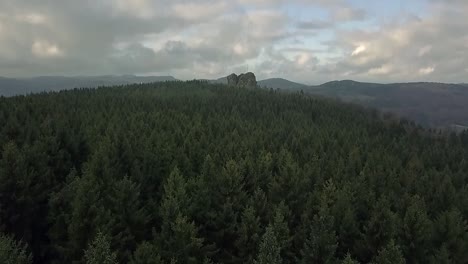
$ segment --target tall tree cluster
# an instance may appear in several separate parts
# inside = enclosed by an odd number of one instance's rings
[[[0,99],[0,234],[0,263],[67,263],[86,264],[97,263],[168,264],[217,263],[221,264],[306,263],[332,264],[345,263],[468,263],[468,132],[457,135],[427,131],[404,120],[384,120],[377,112],[331,100],[271,90],[234,88],[199,81],[118,86],[96,89],[81,89]]]

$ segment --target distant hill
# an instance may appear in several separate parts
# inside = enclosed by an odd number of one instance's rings
[[[228,77],[222,77],[214,80],[210,80],[211,83],[220,84],[226,84],[228,83],[227,78]]]
[[[108,76],[79,76],[75,77],[53,76],[46,76],[23,79],[7,78],[0,77],[0,96],[10,96],[21,95],[46,91],[53,91],[66,90],[75,88],[86,87],[90,88],[94,87],[120,85],[136,83],[146,83],[166,81],[172,81],[177,80],[171,76],[140,76],[128,75],[116,76],[110,75]]]
[[[415,121],[423,125],[434,127],[455,127],[459,129],[468,126],[468,84],[421,83],[405,83],[383,84],[358,82],[350,80],[334,81],[315,86],[310,86],[280,78],[273,78],[259,81],[258,86],[265,88],[283,89],[289,91],[297,91],[301,90],[308,93],[334,98],[378,109],[382,111],[394,113],[398,115]],[[0,96],[11,96],[48,91],[54,91],[85,87],[110,86],[137,83],[146,83],[178,80],[171,76],[150,76],[146,77],[129,75],[121,76],[84,76],[74,77],[52,76],[23,79],[5,78],[0,77]],[[227,84],[227,78],[223,77],[215,80],[206,80],[212,83]]]
[[[338,98],[342,100],[380,109],[380,110],[394,113],[400,116],[414,120],[421,124],[433,127],[447,127],[456,124],[464,126],[468,125],[468,87],[456,84],[432,83],[403,83],[387,84],[365,83],[350,81],[335,81],[312,87],[307,92],[324,96]]]
[[[378,109],[384,112],[389,112],[408,119],[413,120],[420,124],[432,127],[450,128],[457,127],[456,131],[468,126],[468,84],[452,84],[423,82],[415,83],[404,83],[384,84],[359,82],[351,80],[333,81],[314,86],[310,86],[280,78],[265,79],[257,83],[261,88],[270,88],[281,89],[289,91],[297,91],[301,90],[307,93],[329,97]],[[227,83],[226,78],[221,78],[210,82],[217,83]]]
[[[310,87],[308,86],[300,83],[294,82],[281,78],[273,78],[264,80],[257,82],[260,87],[268,88],[281,89],[296,90],[307,89]]]
[[[286,89],[291,90],[297,90],[306,89],[310,87],[308,86],[300,83],[294,82],[281,78],[271,78],[269,79],[261,80],[257,82],[258,86],[262,87],[263,88]],[[222,84],[227,84],[227,77],[221,77],[221,78],[210,80],[211,83]]]

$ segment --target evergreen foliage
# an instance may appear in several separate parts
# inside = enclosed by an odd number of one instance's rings
[[[468,133],[455,134],[433,133],[404,121],[382,119],[378,113],[357,106],[297,93],[283,93],[272,90],[235,88],[198,81],[132,85],[95,89],[81,89],[0,99],[0,232],[0,263],[16,257],[19,263],[127,263],[138,264],[179,263],[217,263],[222,264],[263,263],[468,263]]]

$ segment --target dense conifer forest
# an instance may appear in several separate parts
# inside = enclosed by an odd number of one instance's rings
[[[283,93],[271,90],[234,88],[197,81],[133,85],[95,89],[81,89],[0,99],[0,263],[116,263],[147,264],[238,263],[265,264],[316,263],[320,264],[361,263],[385,264],[390,263],[468,263],[468,134],[441,134],[425,131],[403,120],[384,120],[378,112],[347,104],[297,93]]]

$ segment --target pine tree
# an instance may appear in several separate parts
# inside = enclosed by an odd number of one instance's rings
[[[256,264],[279,264],[283,263],[280,254],[281,249],[278,243],[272,226],[270,224],[266,229],[265,234],[263,235],[258,254],[254,262]]]
[[[436,250],[436,251],[431,257],[429,263],[432,264],[450,264],[454,263],[451,258],[450,253],[446,247],[447,246],[442,246],[440,249]]]
[[[302,251],[302,258],[301,263],[306,264],[310,263],[325,264],[332,264],[335,260],[335,254],[337,246],[337,238],[334,229],[334,222],[333,217],[328,215],[324,210],[318,214],[320,215],[315,215],[313,219],[311,229]]]
[[[197,230],[193,222],[189,222],[186,218],[179,215],[171,226],[171,236],[165,239],[163,246],[163,255],[165,259],[172,260],[176,261],[177,263],[194,264],[202,262],[204,259],[202,248],[203,244],[203,239],[197,236]]]
[[[187,193],[187,185],[185,180],[178,169],[179,168],[175,168],[171,173],[168,178],[164,186],[164,194],[161,205],[160,210],[162,220],[161,237],[167,238],[172,231],[172,227],[171,226],[179,215],[187,215],[189,210],[188,206],[190,202]]]
[[[83,176],[75,178],[72,183],[69,190],[71,194],[66,195],[71,199],[70,203],[70,207],[68,228],[68,235],[67,254],[66,259],[71,261],[80,259],[83,251],[92,240],[93,238],[88,235],[95,233],[99,230],[111,226],[114,222],[110,211],[105,208],[103,197],[106,193],[102,184],[100,184],[94,175],[85,172]],[[110,230],[101,230],[107,233]]]
[[[118,255],[119,262],[124,263],[128,262],[132,252],[136,249],[136,244],[144,238],[146,224],[148,220],[147,214],[141,204],[139,186],[127,177],[115,183],[115,185],[108,195],[111,213],[112,222],[108,222],[109,226],[106,227],[106,230],[111,230],[112,236],[110,238],[114,247],[118,250],[117,257]]]
[[[28,222],[32,215],[27,214],[32,210],[32,197],[30,197],[31,193],[32,179],[28,172],[28,167],[24,155],[14,142],[8,142],[3,148],[2,158],[0,160],[0,203],[1,207],[0,214],[0,221],[5,227],[9,231],[20,237],[27,237],[28,241],[30,238],[30,228]]]
[[[358,262],[352,258],[351,254],[347,253],[345,258],[342,260],[341,264],[359,264],[359,262]]]
[[[152,244],[148,242],[142,242],[137,248],[133,254],[133,255],[129,263],[130,264],[162,264],[164,263],[161,258],[156,247]]]
[[[401,233],[402,241],[402,247],[405,257],[409,263],[427,263],[427,258],[428,248],[430,248],[430,244],[432,225],[427,215],[423,201],[418,197],[414,197],[412,200],[412,204],[408,207],[403,219],[402,234]]]
[[[177,263],[197,263],[202,260],[203,255],[202,253],[203,239],[198,237],[198,231],[194,223],[189,221],[185,214],[190,213],[189,202],[189,198],[186,191],[188,185],[176,167],[169,176],[164,187],[164,194],[160,210],[162,219],[161,233],[157,238],[163,260],[168,261],[177,261]]]
[[[367,259],[377,254],[378,250],[388,244],[390,240],[394,238],[397,232],[398,223],[398,219],[396,215],[390,208],[389,202],[386,197],[381,197],[374,207],[372,211],[371,216],[365,227],[365,238],[367,243],[366,248],[368,252],[365,254],[364,259]]]
[[[117,264],[117,257],[116,253],[111,251],[110,242],[107,236],[100,232],[99,231],[92,243],[88,247],[85,252],[84,258],[87,264]]]
[[[437,218],[434,223],[434,239],[437,247],[442,248],[446,248],[450,255],[450,258],[456,263],[463,263],[468,261],[468,253],[466,249],[468,246],[468,225],[466,221],[461,214],[457,209],[453,209],[453,210],[442,212]]]
[[[21,242],[17,242],[12,238],[2,234],[0,234],[0,263],[11,264],[32,264],[32,255],[28,253],[27,246]]]
[[[387,245],[379,251],[377,255],[372,262],[372,264],[405,264],[406,262],[401,252],[400,248],[396,245],[395,244],[394,240],[391,240],[388,245]]]
[[[290,234],[290,232],[287,220],[285,218],[285,214],[288,215],[289,213],[288,207],[282,202],[281,202],[276,209],[272,223],[271,223],[279,245],[281,250],[281,256],[284,263],[293,262],[295,257],[291,254],[291,249],[292,237]]]
[[[239,257],[243,263],[252,263],[256,253],[258,245],[260,241],[260,225],[259,218],[256,213],[253,207],[249,206],[245,208],[241,217],[240,224],[238,231],[238,239],[236,242],[236,246],[239,253]]]

